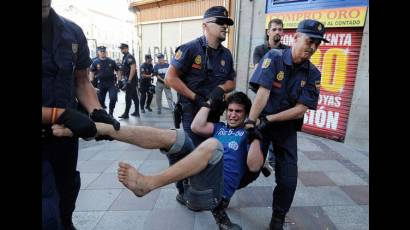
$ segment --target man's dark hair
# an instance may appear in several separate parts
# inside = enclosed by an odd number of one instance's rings
[[[227,106],[230,104],[234,103],[242,105],[244,105],[245,109],[246,116],[247,115],[248,115],[250,111],[251,107],[252,104],[250,99],[249,98],[245,93],[241,92],[236,92],[228,96],[227,101]]]
[[[274,23],[278,25],[281,25],[283,28],[283,22],[282,20],[278,18],[273,18],[275,19],[271,19],[269,22],[268,27],[268,31],[270,30],[272,23]]]

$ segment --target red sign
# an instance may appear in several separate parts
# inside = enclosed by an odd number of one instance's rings
[[[362,29],[350,29],[327,29],[326,38],[331,43],[323,43],[312,57],[311,61],[322,73],[319,99],[318,103],[317,110],[308,110],[304,117],[304,125],[302,129],[305,132],[336,140],[343,141],[345,137],[347,124],[348,120],[355,81],[362,37]],[[285,32],[283,39],[283,43],[292,46],[294,30]]]

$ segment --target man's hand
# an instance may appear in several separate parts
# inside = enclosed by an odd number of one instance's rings
[[[253,142],[254,139],[262,140],[262,136],[258,129],[256,127],[255,121],[247,120],[245,123],[245,132],[247,136],[247,140],[249,144]]]
[[[200,95],[196,94],[195,93],[194,103],[198,108],[202,107],[206,102],[205,98]]]
[[[110,124],[114,127],[115,130],[119,130],[120,128],[120,123],[108,114],[105,110],[101,109],[94,109],[90,116],[93,121],[95,122],[99,122],[103,123]],[[102,136],[97,136],[96,139],[97,141],[102,140],[113,140],[110,136],[104,135],[100,135]]]
[[[73,109],[68,108],[60,115],[61,116],[57,119],[56,124],[63,125],[68,128],[72,131],[74,137],[80,137],[84,139],[91,138],[95,136],[97,132],[97,130],[95,124],[89,117],[82,113]]]
[[[259,119],[260,122],[259,123],[257,126],[257,128],[261,133],[265,133],[268,129],[270,126],[271,122],[267,120],[266,116],[261,116]]]
[[[223,89],[219,87],[217,87],[213,90],[212,90],[209,96],[209,99],[211,107],[214,108],[216,106],[223,100],[224,94],[225,93]]]

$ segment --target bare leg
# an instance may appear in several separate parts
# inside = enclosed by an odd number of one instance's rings
[[[155,189],[172,183],[196,174],[205,169],[214,152],[217,148],[219,142],[214,138],[210,138],[202,143],[191,153],[159,174],[152,176],[146,176],[140,173],[130,165],[122,162],[119,163],[118,178],[121,183],[133,192],[136,196],[141,197]]]
[[[169,149],[176,141],[176,131],[174,130],[160,129],[151,127],[143,126],[122,126],[118,131],[114,130],[113,126],[108,124],[102,123],[96,123],[97,130],[99,135],[109,135],[114,139],[119,141],[128,143],[147,149]]]

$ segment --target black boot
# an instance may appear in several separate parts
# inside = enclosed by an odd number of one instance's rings
[[[63,226],[63,230],[77,230],[73,224],[72,222],[68,224]]]
[[[284,217],[276,216],[278,215],[273,214],[271,218],[271,221],[269,225],[269,230],[283,230],[284,222]]]
[[[237,224],[231,222],[224,208],[220,207],[222,206],[220,205],[211,211],[214,218],[220,230],[241,230],[242,228]]]
[[[152,112],[152,109],[148,106],[145,108],[150,112]]]
[[[132,113],[131,114],[131,115],[136,117],[140,117],[140,116],[139,112],[135,111]]]
[[[120,116],[119,117],[119,118],[128,119],[129,117],[128,113],[125,113]]]

